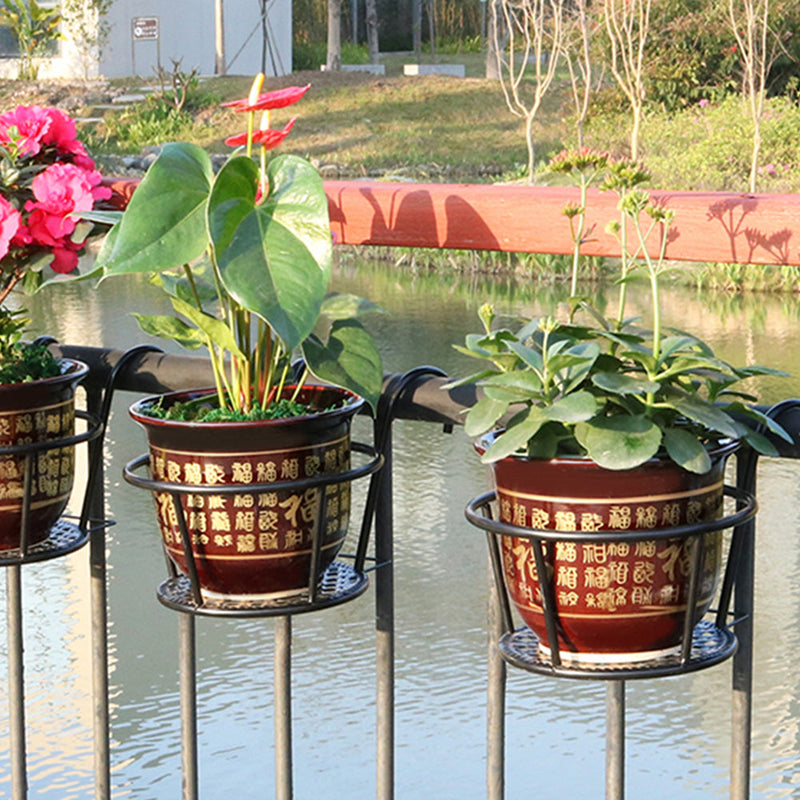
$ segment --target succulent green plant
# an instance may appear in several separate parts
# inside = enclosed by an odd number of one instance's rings
[[[610,222],[610,229],[621,241],[620,309],[615,319],[608,319],[576,295],[571,298],[562,321],[551,315],[529,320],[515,330],[495,328],[495,313],[490,305],[479,309],[483,331],[466,337],[465,345],[455,348],[466,355],[489,363],[488,367],[449,385],[478,384],[484,395],[466,414],[465,429],[470,436],[478,436],[502,424],[506,427],[482,456],[487,463],[518,453],[537,458],[584,454],[604,468],[619,470],[634,468],[662,452],[689,472],[704,473],[712,466],[706,447],[718,439],[741,439],[761,453],[776,454],[774,446],[757,428],[761,426],[779,436],[787,436],[780,426],[752,406],[754,398],[736,387],[741,380],[760,375],[783,375],[781,371],[759,366],[734,367],[716,356],[710,346],[688,332],[663,328],[660,307],[659,278],[666,268],[665,254],[672,213],[654,204],[639,186],[647,174],[630,162],[580,150],[576,155],[560,154],[554,162],[557,172],[605,172],[604,187],[619,192],[621,219]],[[637,268],[644,269],[650,282],[653,328],[647,331],[625,317],[625,285]],[[580,251],[585,206],[570,206],[565,210],[574,232],[576,253]],[[645,245],[652,232],[659,231],[659,255],[651,257]]]

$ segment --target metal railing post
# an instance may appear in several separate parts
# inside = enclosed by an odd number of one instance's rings
[[[291,691],[291,658],[292,622],[290,614],[275,619],[274,644],[274,704],[276,800],[291,800],[293,795],[292,734]]]
[[[625,760],[625,680],[608,680],[606,687],[606,800],[624,800],[625,774],[624,764]]]
[[[105,527],[98,523],[105,519],[103,447],[103,437],[89,443],[89,463],[97,473],[91,476],[93,483],[86,489],[92,493],[88,500],[88,516],[94,522],[89,541],[91,623],[93,729],[95,800],[109,800],[111,796],[110,763],[109,681],[108,672],[106,550]],[[86,388],[87,411],[94,416],[100,416],[103,408],[103,393],[95,388]]]
[[[7,585],[7,616],[9,703],[9,731],[11,758],[11,770],[12,800],[25,800],[27,793],[24,681],[21,568],[18,564],[6,567]]]
[[[487,732],[487,800],[503,800],[505,793],[505,715],[506,693],[506,665],[501,655],[497,644],[506,629],[500,607],[500,599],[491,563],[489,566],[488,619]]]
[[[735,629],[739,647],[733,658],[732,677],[732,725],[730,795],[731,800],[748,800],[750,793],[752,705],[753,633],[755,565],[754,520],[745,524],[750,528],[744,537],[734,587],[734,617],[737,621]],[[752,452],[737,460],[737,485],[755,494],[757,456]]]
[[[182,800],[197,800],[199,783],[198,778],[197,725],[196,694],[196,657],[195,620],[193,615],[186,613],[179,613],[179,665],[180,687],[181,729],[182,796]]]
[[[376,561],[379,566],[375,573],[376,661],[376,709],[377,772],[376,797],[380,800],[394,800],[394,603],[392,480],[392,441],[391,426],[387,425],[382,450],[385,461],[379,477],[379,490],[376,507],[375,528],[375,549]]]

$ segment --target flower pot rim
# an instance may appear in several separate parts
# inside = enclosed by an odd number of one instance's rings
[[[338,393],[345,398],[345,402],[337,407],[313,412],[299,416],[259,420],[240,420],[190,421],[155,418],[143,413],[142,409],[145,405],[166,397],[184,397],[189,398],[215,394],[216,389],[212,387],[193,389],[150,395],[135,402],[129,407],[129,415],[140,424],[156,428],[179,428],[187,431],[196,430],[208,431],[217,428],[232,430],[249,428],[255,425],[262,427],[302,426],[311,418],[316,419],[330,417],[344,413],[348,415],[357,413],[366,401],[360,396],[349,390],[339,387],[321,384],[304,384],[304,389],[329,391]],[[289,385],[286,389],[291,389],[295,385]]]
[[[0,390],[4,388],[11,388],[38,385],[55,385],[61,382],[81,380],[89,373],[89,366],[80,360],[63,357],[57,359],[62,370],[59,375],[28,381],[21,381],[9,383],[0,383]]]
[[[557,456],[551,459],[535,458],[520,454],[511,454],[498,461],[512,461],[549,463],[568,465],[577,469],[596,469],[623,474],[649,465],[653,466],[664,463],[669,463],[679,468],[668,456],[659,454],[633,468],[620,470],[611,470],[599,465],[586,455],[571,455]],[[742,445],[739,439],[723,438],[706,446],[709,457],[714,458],[730,455]],[[505,429],[498,429],[484,434],[473,442],[474,449],[482,456],[495,439],[503,433]]]

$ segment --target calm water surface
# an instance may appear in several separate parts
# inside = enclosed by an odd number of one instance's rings
[[[486,477],[462,431],[449,436],[431,424],[398,422],[395,429],[397,796],[400,800],[478,800],[484,797],[486,557],[484,539],[462,518],[465,503],[486,488]],[[177,689],[177,618],[154,598],[165,569],[148,496],[121,481],[122,464],[144,450],[144,439],[125,411],[133,396],[117,398],[106,448],[108,506],[118,524],[108,534],[114,797],[157,800],[180,797],[179,712]],[[373,593],[339,608],[294,618],[293,678],[295,797],[318,797],[320,785],[329,800],[375,797],[375,679]],[[88,800],[92,795],[88,572],[86,552],[24,569],[30,797],[48,800]],[[758,536],[753,798],[800,798],[800,689],[793,657],[800,649],[799,471],[794,462],[761,461]],[[247,800],[272,796],[272,622],[197,620],[201,797]],[[627,796],[657,800],[726,798],[730,729],[730,663],[691,676],[628,683]],[[449,346],[477,328],[476,308],[488,298],[507,315],[537,313],[554,299],[552,289],[535,291],[519,283],[397,270],[387,265],[342,263],[335,287],[368,296],[389,311],[369,324],[379,337],[387,371],[429,364],[463,375],[472,367]],[[602,797],[604,781],[604,686],[598,683],[549,679],[510,669],[508,696],[507,798],[552,797],[568,788],[589,797]],[[800,350],[800,310],[795,300],[712,298],[677,291],[668,293],[668,323],[703,333],[727,359],[771,364],[800,374],[795,354]],[[41,294],[31,306],[39,330],[74,344],[125,347],[144,339],[128,314],[148,303],[165,312],[163,300],[143,280],[107,282],[98,292],[72,285]],[[10,794],[5,634],[0,649],[0,797]],[[757,387],[766,402],[800,395],[800,379],[764,381]]]

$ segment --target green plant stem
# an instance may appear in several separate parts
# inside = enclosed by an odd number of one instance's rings
[[[627,216],[624,212],[620,220],[619,238],[621,251],[620,257],[621,261],[621,279],[619,297],[619,305],[617,323],[617,331],[622,329],[625,317],[625,310],[627,299],[627,282],[629,266]],[[620,193],[620,202],[624,201],[625,191],[623,188]]]
[[[271,397],[274,359],[274,351],[275,343],[270,329],[266,336],[266,350],[264,354],[264,384],[261,397],[261,407],[265,410],[271,401]]]
[[[306,366],[300,378],[297,382],[297,384],[291,398],[292,402],[296,400],[306,381],[310,373],[308,367]]]
[[[576,231],[572,224],[572,219],[570,219],[571,233],[574,242],[572,273],[571,278],[570,297],[576,297],[578,288],[578,276],[580,261],[580,252],[583,241],[583,237],[585,226],[585,221],[587,194],[587,188],[588,184],[592,178],[587,180],[585,175],[581,172],[580,181],[580,213],[577,215],[578,223]]]
[[[259,176],[262,202],[267,197],[268,193],[267,162],[267,149],[261,145],[260,152],[260,167]]]
[[[213,371],[215,382],[215,386],[220,407],[225,407],[224,368],[217,358],[215,350],[214,344],[210,337],[206,336],[207,348]],[[196,285],[193,274],[188,264],[184,264],[183,269],[191,290],[195,304],[198,310],[202,311],[202,303]]]
[[[224,352],[219,356],[212,355],[212,364],[215,372],[215,376],[219,376],[226,392],[227,401],[224,396],[220,398],[220,407],[225,409],[229,406],[235,409],[240,407],[239,403],[240,397],[238,390],[237,380],[236,359],[232,357],[231,375],[229,380],[224,367]],[[235,329],[232,313],[226,300],[227,295],[222,285],[221,279],[213,248],[208,248],[208,254],[210,262],[221,315],[231,330]],[[213,348],[209,348],[210,353],[214,352]]]

